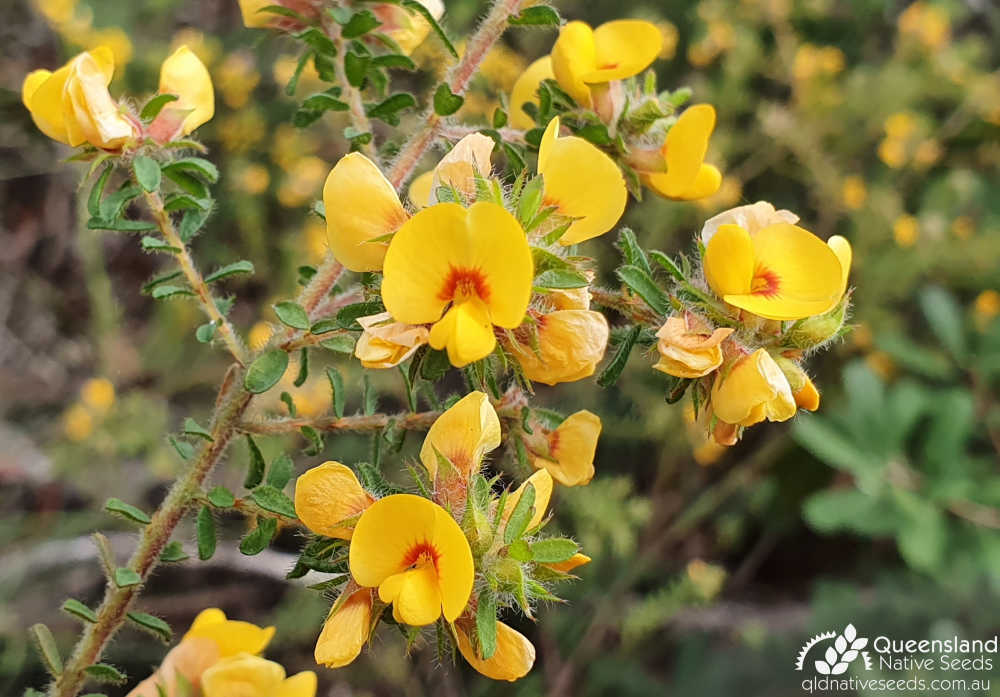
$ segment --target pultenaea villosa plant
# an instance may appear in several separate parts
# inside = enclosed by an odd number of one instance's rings
[[[298,526],[307,540],[289,577],[325,576],[313,589],[336,596],[315,647],[316,663],[333,669],[353,662],[380,624],[397,624],[412,645],[432,626],[441,657],[459,655],[490,679],[517,680],[531,669],[536,651],[527,638],[497,618],[510,609],[528,617],[589,559],[572,539],[545,534],[552,488],[589,483],[602,422],[587,409],[566,416],[530,405],[534,381],[552,385],[591,377],[613,347],[597,383],[613,385],[636,346],[655,348],[668,402],[689,393],[703,437],[731,446],[748,426],[819,408],[819,392],[802,367],[803,358],[844,332],[851,247],[842,237],[824,242],[799,225],[796,214],[758,201],[707,220],[691,257],[674,258],[642,246],[635,232],[620,230],[616,288],[599,287],[587,246],[616,227],[630,198],[647,192],[680,201],[704,198],[719,189],[722,174],[705,160],[716,114],[710,104],[689,105],[690,89],[659,91],[650,66],[662,49],[660,30],[645,21],[619,20],[596,27],[562,20],[552,7],[523,0],[496,0],[460,53],[438,23],[444,8],[435,2],[286,0],[277,4],[241,1],[246,26],[285,33],[301,44],[301,58],[286,91],[291,96],[308,61],[331,87],[303,99],[292,120],[305,129],[331,110],[349,113],[348,153],[332,167],[314,211],[326,221],[330,253],[319,267],[301,267],[302,292],[273,306],[281,325],[251,351],[227,315],[233,301],[215,290],[228,277],[255,272],[252,262],[239,259],[203,274],[190,247],[209,222],[218,170],[191,134],[215,114],[212,78],[194,53],[183,46],[163,62],[158,90],[138,110],[108,94],[114,60],[106,47],[82,53],[54,72],[36,70],[24,80],[23,101],[42,132],[78,150],[70,159],[89,163],[88,228],[139,234],[142,248],[174,262],[142,288],[155,300],[191,298],[207,316],[194,338],[231,354],[209,425],[187,418],[171,440],[187,467],[153,514],[112,498],[106,508],[141,527],[140,541],[127,565],[117,566],[104,538],[96,536],[108,577],[104,600],[96,610],[71,599],[64,607],[86,625],[71,655],[64,661],[44,624],[31,630],[52,677],[50,696],[77,695],[87,681],[122,682],[126,676],[99,659],[119,627],[128,621],[170,640],[170,626],[132,608],[155,565],[187,557],[172,534],[184,516],[195,515],[198,557],[208,559],[217,545],[213,513],[234,509],[255,522],[238,547],[249,556],[264,550],[282,526]],[[274,633],[208,608],[134,695],[229,694],[236,683],[262,696],[313,697],[317,678],[309,671],[287,678],[282,667],[259,656]],[[344,415],[345,383],[337,369],[327,368],[333,414],[298,418],[293,398],[282,394],[291,416],[262,421],[246,416],[253,399],[278,387],[297,353],[296,386],[308,379],[311,351],[351,353],[370,371],[398,368],[410,409],[397,415],[377,412],[377,396],[367,386],[362,414]],[[485,54],[510,25],[559,29],[551,54],[530,65],[506,102],[481,129],[450,122]],[[325,462],[296,478],[293,498],[284,493],[296,470],[288,453],[266,462],[253,438],[300,431],[312,456],[324,451],[326,436],[347,430],[373,434],[373,462]],[[399,145],[384,135],[421,102],[407,91],[393,91],[393,71],[417,69],[408,52],[432,34],[454,62],[426,100],[426,112]],[[241,496],[208,482],[213,468],[236,437],[246,438],[251,458]],[[409,491],[392,484],[381,471],[410,430],[427,430]],[[514,489],[483,468],[489,453],[510,457],[526,478]],[[455,143],[430,171],[413,177],[425,154],[440,141]],[[439,395],[439,382],[452,369],[464,377],[465,395]]]

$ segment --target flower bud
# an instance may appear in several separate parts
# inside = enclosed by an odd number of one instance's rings
[[[609,336],[609,329],[605,317],[599,312],[588,310],[558,310],[538,317],[536,327],[537,343],[529,341],[512,343],[511,349],[528,379],[550,385],[583,379],[593,374],[598,363],[603,359]]]
[[[357,319],[364,330],[355,347],[355,356],[360,359],[364,368],[381,369],[394,367],[407,359],[421,346],[428,342],[429,331],[423,326],[409,325],[393,321],[391,315],[387,312],[377,314]]]
[[[789,383],[775,361],[765,349],[761,348],[752,354],[741,358],[726,371],[720,371],[716,378],[712,389],[711,402],[713,413],[722,421],[732,425],[749,426],[766,419],[773,421],[785,421],[795,415],[796,407]]]
[[[731,328],[719,328],[712,331],[704,320],[693,314],[686,313],[682,316],[676,315],[668,318],[656,335],[659,340],[657,346],[660,358],[653,368],[679,378],[698,378],[707,375],[723,363],[722,342],[735,331]]]
[[[805,350],[816,348],[826,343],[837,336],[843,328],[849,304],[849,294],[845,294],[834,308],[825,314],[809,317],[797,322],[792,330],[788,335],[788,341],[794,347]]]

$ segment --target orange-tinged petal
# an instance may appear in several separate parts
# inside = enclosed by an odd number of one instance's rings
[[[472,667],[486,677],[497,680],[515,681],[527,674],[532,668],[535,658],[535,649],[529,640],[521,634],[504,623],[496,621],[496,646],[494,654],[488,659],[479,658],[470,640],[465,627],[461,625],[456,625],[456,634],[459,651]]]
[[[530,530],[538,526],[544,518],[548,507],[554,485],[552,475],[545,469],[540,469],[523,482],[508,498],[502,516],[503,521],[507,520],[520,500],[528,484],[532,485],[535,491],[534,510],[532,517],[528,524],[526,529]]]
[[[430,205],[430,200],[433,189],[433,184],[435,172],[432,170],[423,173],[414,178],[411,182],[408,191],[408,198],[410,203],[414,208],[419,210]]]
[[[374,500],[362,487],[353,471],[339,462],[328,461],[309,470],[297,479],[295,489],[295,511],[300,520],[314,533],[342,539],[351,539],[353,526],[344,526],[343,522],[362,513]]]
[[[212,639],[218,647],[220,657],[225,658],[242,653],[257,654],[264,650],[275,633],[275,627],[262,628],[248,622],[227,619],[223,611],[216,608],[210,608],[202,611],[196,618],[183,639],[196,638]]]
[[[381,369],[393,367],[406,360],[421,346],[428,342],[429,333],[426,327],[402,324],[394,321],[388,311],[378,314],[356,319],[364,330],[355,347],[355,356],[360,359],[364,368]]]
[[[543,80],[555,78],[552,66],[552,60],[550,56],[545,56],[533,62],[518,78],[511,91],[510,98],[510,125],[515,129],[527,130],[535,126],[535,122],[523,109],[523,105],[529,102],[538,105],[539,101],[537,93],[540,84]]]
[[[501,440],[501,429],[498,417],[486,394],[476,390],[462,398],[435,420],[428,432],[420,453],[421,460],[429,472],[432,482],[436,477],[438,466],[437,453],[449,460],[466,478],[478,469],[484,454],[499,447]]]
[[[752,354],[741,359],[725,374],[720,372],[713,384],[711,402],[714,413],[722,421],[731,424],[750,426],[766,418],[771,421],[784,421],[795,415],[796,407],[788,381],[775,361],[765,349],[761,348]]]
[[[649,66],[657,57],[662,49],[663,37],[661,31],[652,23],[640,20],[616,20],[598,26],[593,32],[593,38],[595,49],[595,69],[582,76],[583,81],[591,84],[623,79],[636,75]]]
[[[590,89],[583,77],[592,73],[597,67],[596,49],[593,30],[585,22],[573,21],[563,26],[551,52],[552,70],[560,86],[580,105],[588,108],[592,105]]]
[[[511,348],[527,379],[551,385],[583,379],[593,374],[598,363],[603,359],[609,336],[609,328],[604,314],[589,310],[559,310],[539,317],[537,321],[537,354],[531,345],[513,344]]]
[[[364,588],[359,590],[355,590],[325,622],[315,648],[314,655],[316,662],[329,668],[338,668],[348,665],[357,658],[368,639],[370,631],[373,599],[371,589]]]
[[[447,311],[442,319],[433,325],[429,335],[429,342],[432,347],[439,350],[446,349],[450,363],[458,368],[486,357],[493,351],[496,345],[496,340],[486,303],[477,298],[468,301],[455,304]]]
[[[315,672],[311,671],[302,671],[284,680],[273,693],[273,697],[315,697],[317,689],[318,681]]]
[[[341,158],[328,175],[324,186],[323,197],[326,213],[328,243],[332,253],[345,267],[353,271],[376,271],[381,269],[388,246],[386,242],[371,241],[389,235],[407,220],[407,215],[393,187],[374,163],[360,153],[352,153]]]
[[[178,100],[167,105],[171,109],[190,111],[184,118],[182,125],[182,133],[187,135],[214,117],[215,107],[214,89],[209,72],[197,55],[183,44],[173,52],[163,63],[161,67],[159,89],[160,94],[174,94],[178,96]]]
[[[549,457],[535,457],[534,466],[539,469],[544,468],[559,482],[567,487],[588,484],[594,474],[594,457],[601,428],[600,418],[587,410],[581,410],[571,415],[553,432],[549,436]]]
[[[730,304],[767,319],[792,320],[825,313],[837,304],[841,296],[842,276],[841,265],[833,249],[809,231],[794,225],[779,223],[765,228],[751,236],[755,264],[753,286],[750,293],[723,294],[723,299]],[[724,225],[712,240],[723,234]]]
[[[555,571],[563,573],[570,573],[575,569],[589,563],[593,560],[588,556],[582,553],[576,553],[569,559],[562,562],[545,564],[545,566]]]
[[[662,372],[681,378],[696,378],[705,376],[720,366],[724,360],[720,344],[735,331],[731,328],[719,328],[709,333],[690,326],[683,316],[671,316],[655,335],[659,338],[657,346],[660,359],[653,367]]]
[[[794,393],[794,399],[797,407],[811,411],[815,411],[819,408],[820,400],[820,395],[812,380],[807,377],[804,385]]]
[[[573,222],[560,240],[561,245],[570,245],[601,235],[613,228],[623,214],[627,200],[627,190],[620,169],[609,156],[587,141],[575,136],[559,137],[560,120],[557,116],[548,124],[540,145],[538,164],[538,171],[543,176],[545,205],[556,205],[560,214],[580,219]]]
[[[853,256],[852,248],[848,240],[842,236],[838,235],[834,235],[827,240],[827,243],[837,257],[841,270],[841,281],[840,292],[838,295],[838,300],[846,290]]]
[[[707,245],[704,256],[704,270],[707,282],[713,291],[721,297],[744,294],[751,292],[755,266],[754,250],[750,235],[744,228],[730,224],[720,226]]]

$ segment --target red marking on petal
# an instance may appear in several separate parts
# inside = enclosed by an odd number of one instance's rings
[[[609,70],[616,69],[619,65],[619,63],[609,63],[598,66],[598,70]]]
[[[759,264],[755,271],[751,286],[751,294],[758,295],[768,298],[774,297],[780,291],[780,279],[777,273]]]
[[[460,268],[450,267],[449,274],[441,290],[438,294],[438,298],[444,301],[454,301],[459,302],[477,297],[487,303],[490,296],[490,291],[485,274],[479,269]]]
[[[426,540],[415,544],[409,549],[404,557],[403,564],[404,568],[408,569],[412,567],[417,567],[429,562],[433,563],[436,570],[440,554],[437,549],[429,542]]]

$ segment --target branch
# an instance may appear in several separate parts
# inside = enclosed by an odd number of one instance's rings
[[[462,57],[449,73],[447,83],[452,93],[459,96],[464,95],[472,78],[476,73],[489,50],[507,28],[510,16],[517,13],[527,0],[495,0],[488,14],[468,42]],[[422,156],[440,134],[442,127],[442,117],[436,114],[432,106],[424,116],[424,126],[410,137],[403,146],[387,175],[390,182],[398,189],[407,181]]]
[[[637,296],[628,295],[620,291],[592,286],[590,290],[592,302],[602,307],[614,310],[631,321],[652,326],[657,329],[662,322],[661,318],[647,306],[643,300]]]
[[[155,192],[145,192],[146,203],[162,235],[167,243],[180,251],[173,253],[188,283],[195,294],[204,312],[215,325],[233,358],[241,365],[246,365],[247,361],[246,349],[229,321],[219,310],[215,299],[196,266],[187,247],[178,234],[159,194]]]
[[[299,431],[302,427],[311,427],[322,432],[365,432],[376,431],[386,427],[390,421],[395,420],[397,427],[407,430],[427,430],[441,413],[436,411],[402,413],[394,415],[380,414],[348,416],[344,417],[328,416],[316,418],[285,418],[262,421],[242,421],[237,426],[238,430],[247,433],[267,435],[277,435]]]
[[[473,133],[477,133],[488,127],[468,126],[449,124],[445,124],[440,127],[440,136],[446,139],[457,141],[466,136]],[[525,131],[512,128],[506,128],[495,129],[505,141],[521,144],[526,143],[525,138]]]
[[[352,123],[357,130],[363,133],[370,133],[373,137],[365,144],[361,146],[361,151],[365,156],[374,161],[377,156],[372,125],[366,113],[361,92],[348,81],[344,65],[345,46],[340,25],[333,21],[331,16],[327,13],[323,13],[322,20],[324,30],[335,44],[337,48],[337,59],[333,61],[337,83],[342,86],[342,95],[349,106],[349,113]]]

